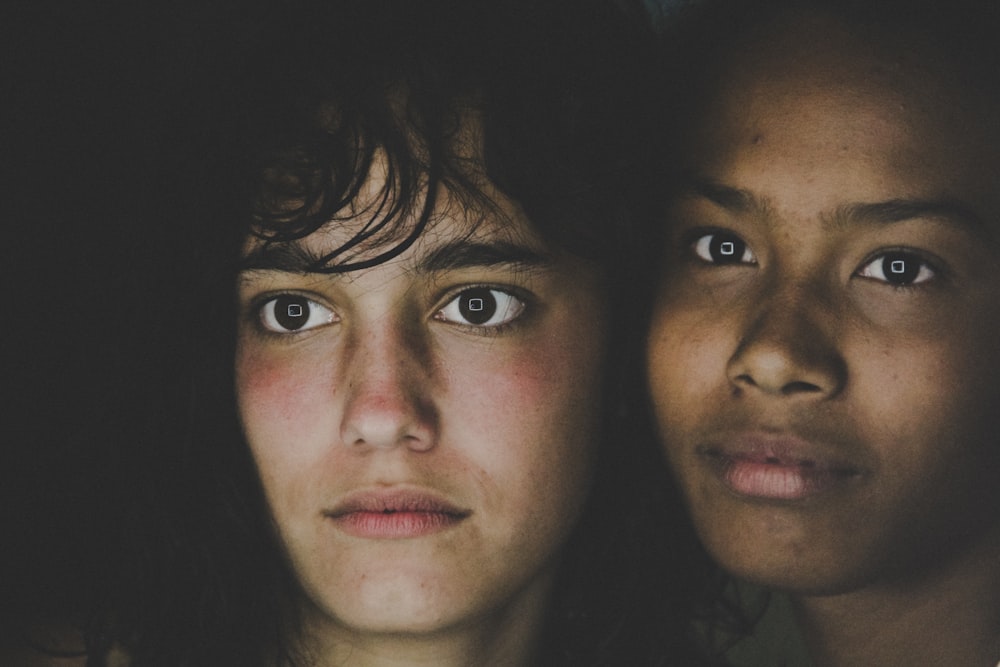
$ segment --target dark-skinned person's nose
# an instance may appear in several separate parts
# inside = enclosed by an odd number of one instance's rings
[[[802,304],[802,300],[782,300],[767,304],[751,318],[735,352],[728,362],[727,373],[731,385],[739,392],[758,392],[767,396],[819,400],[834,396],[841,391],[846,381],[846,364],[832,339],[832,332],[828,330],[831,313],[817,312],[818,305]]]

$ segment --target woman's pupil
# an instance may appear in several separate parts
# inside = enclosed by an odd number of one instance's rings
[[[483,288],[475,288],[464,291],[459,297],[459,309],[462,317],[472,324],[482,324],[490,320],[496,312],[497,304],[491,290]]]
[[[274,311],[277,322],[284,328],[290,330],[296,330],[302,327],[308,321],[309,315],[309,309],[308,300],[303,297],[287,295],[278,297],[275,302]]]

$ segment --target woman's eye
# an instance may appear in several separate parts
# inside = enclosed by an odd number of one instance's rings
[[[501,290],[483,287],[465,289],[435,314],[435,319],[456,323],[481,327],[493,327],[502,325],[517,318],[525,310],[525,302],[513,295]]]
[[[714,232],[698,237],[693,244],[693,248],[696,255],[704,261],[713,264],[756,264],[757,258],[743,240],[734,234],[719,232]]]
[[[858,272],[859,276],[870,278],[884,282],[894,286],[909,286],[922,284],[935,277],[936,271],[925,261],[913,253],[897,251],[882,254],[862,267]]]
[[[335,314],[328,308],[303,296],[291,294],[286,294],[267,300],[260,308],[260,320],[266,330],[277,333],[292,333],[304,331],[335,322],[336,318]]]

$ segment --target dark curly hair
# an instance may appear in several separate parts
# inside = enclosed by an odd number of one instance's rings
[[[124,352],[146,360],[124,371],[123,413],[132,415],[115,448],[117,529],[88,594],[85,629],[91,665],[102,665],[116,646],[125,650],[132,666],[298,665],[294,575],[273,535],[269,514],[235,411],[232,364],[236,317],[233,290],[245,238],[256,234],[270,247],[306,236],[334,220],[356,220],[360,193],[379,151],[390,167],[383,191],[363,212],[368,223],[358,235],[316,262],[317,271],[345,272],[376,264],[404,251],[428,225],[439,185],[473,213],[493,205],[474,178],[476,169],[521,206],[547,243],[599,263],[613,284],[616,331],[633,329],[633,271],[626,255],[631,217],[643,214],[650,184],[648,136],[657,120],[648,81],[653,39],[643,8],[622,0],[469,1],[333,0],[319,4],[286,3],[234,24],[211,42],[161,95],[161,158],[146,187],[157,213],[138,216],[156,223],[133,231],[146,276],[135,329],[146,334]],[[540,665],[702,665],[692,628],[695,605],[712,570],[704,559],[641,420],[621,408],[629,390],[619,372],[611,374],[606,431],[589,508],[567,546],[543,634]],[[463,143],[470,116],[481,134],[481,154],[471,161]],[[623,340],[612,338],[612,369],[630,369]]]

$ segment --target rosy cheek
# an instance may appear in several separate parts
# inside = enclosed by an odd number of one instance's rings
[[[558,398],[576,393],[587,394],[601,381],[597,372],[601,367],[601,340],[598,331],[591,335],[567,336],[564,332],[573,330],[568,326],[552,334],[540,336],[525,345],[520,354],[516,354],[499,368],[497,374],[499,380],[509,386],[510,390],[527,401],[529,396],[543,403],[558,404]]]
[[[239,412],[246,440],[257,464],[258,470],[274,511],[283,515],[297,507],[308,506],[312,500],[314,472],[328,449],[332,427],[322,416],[328,413],[329,396],[324,401],[322,373],[316,373],[316,364],[306,364],[277,354],[262,352],[247,352],[244,348],[238,355],[236,361],[236,384]]]
[[[528,354],[519,355],[498,369],[495,374],[498,381],[512,392],[521,395],[536,395],[544,391],[548,385],[556,383],[561,368],[564,364],[558,352],[553,350],[551,355],[543,354],[543,347],[539,345],[530,347]]]
[[[600,376],[602,343],[600,335],[588,334],[575,339],[564,334],[571,328],[554,328],[523,342],[505,354],[497,354],[476,360],[478,372],[465,374],[461,380],[464,387],[456,394],[474,402],[478,414],[489,415],[494,429],[502,428],[522,442],[529,443],[537,454],[535,443],[545,440],[553,444],[571,440],[566,432],[581,429],[588,418],[600,413],[598,404],[602,380]],[[553,446],[542,450],[556,453],[560,447]]]
[[[270,355],[241,349],[236,359],[236,388],[241,418],[247,428],[253,428],[255,424],[263,423],[270,427],[273,422],[278,422],[286,429],[304,421],[313,402],[308,398],[315,390],[313,383],[300,364],[277,355]]]

